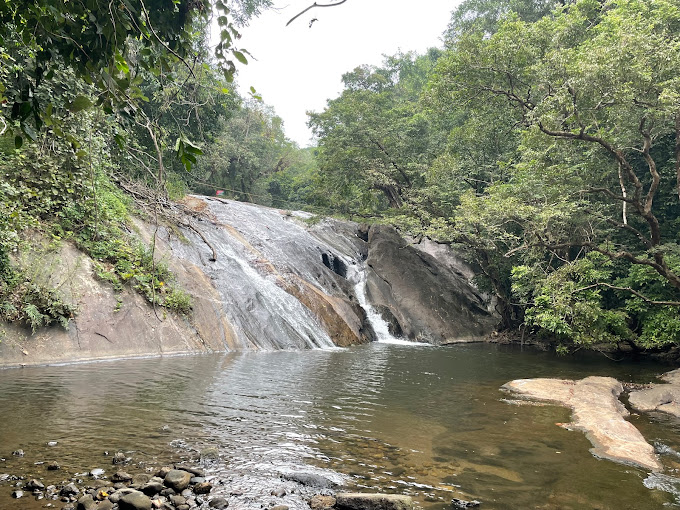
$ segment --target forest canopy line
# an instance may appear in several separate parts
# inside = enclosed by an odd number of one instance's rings
[[[220,189],[229,197],[287,209],[302,209],[364,221],[387,221],[417,239],[425,236],[458,246],[478,272],[478,284],[493,295],[505,330],[548,336],[561,351],[612,344],[640,349],[668,348],[680,343],[680,7],[675,0],[464,0],[452,13],[442,49],[386,56],[382,66],[360,66],[343,75],[344,91],[320,112],[309,112],[309,123],[319,146],[302,149],[286,138],[282,120],[253,90],[241,98],[230,81],[237,63],[247,63],[248,52],[238,47],[238,28],[273,3],[269,0],[241,0],[216,4],[221,34],[216,53],[206,42],[212,8],[209,0],[126,0],[114,12],[98,9],[98,2],[0,1],[0,172],[0,311],[2,318],[36,326],[53,321],[67,322],[74,312],[31,276],[31,270],[13,255],[22,242],[22,232],[37,230],[57,240],[71,240],[97,260],[99,276],[117,288],[132,286],[157,305],[189,314],[191,304],[164,268],[156,268],[148,255],[153,246],[129,246],[129,218],[146,206],[131,197],[155,195],[154,206],[174,207],[167,197],[180,198],[188,191],[211,195]]]

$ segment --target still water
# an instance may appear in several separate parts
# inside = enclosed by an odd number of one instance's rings
[[[425,510],[450,508],[451,497],[481,500],[485,509],[656,509],[675,502],[674,494],[645,487],[646,471],[591,457],[587,438],[554,425],[569,420],[569,411],[556,406],[510,405],[498,387],[512,379],[534,377],[580,378],[589,375],[611,375],[623,381],[646,383],[670,367],[614,362],[600,356],[574,360],[532,350],[480,344],[436,348],[376,343],[346,350],[250,353],[120,361],[49,367],[0,370],[0,459],[0,473],[47,476],[44,466],[33,462],[59,460],[61,481],[76,472],[99,468],[114,471],[105,452],[128,451],[138,466],[158,466],[172,459],[195,458],[200,450],[211,447],[219,451],[219,461],[214,467],[221,477],[245,494],[229,508],[259,508],[258,494],[267,494],[281,473],[300,471],[318,473],[351,489],[411,494]],[[659,416],[634,415],[630,418],[649,441],[680,451],[680,422]],[[10,486],[0,482],[0,508],[40,508],[45,504],[28,498],[9,500]],[[680,467],[680,459],[673,454],[661,457],[670,476]],[[27,454],[22,460],[10,454],[21,447]],[[292,497],[286,505],[302,508]]]

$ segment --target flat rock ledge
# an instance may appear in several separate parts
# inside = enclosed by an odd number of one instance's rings
[[[680,369],[676,369],[659,377],[667,383],[655,385],[648,389],[634,391],[629,394],[629,404],[636,410],[644,412],[657,411],[667,413],[680,418]]]
[[[515,380],[505,384],[502,389],[515,393],[525,398],[554,402],[572,409],[572,423],[563,426],[569,429],[574,428],[584,431],[593,447],[590,451],[595,456],[622,463],[633,465],[656,472],[663,469],[652,447],[635,427],[624,419],[629,413],[617,398],[624,391],[621,383],[611,377],[588,377],[578,381],[544,378]]]

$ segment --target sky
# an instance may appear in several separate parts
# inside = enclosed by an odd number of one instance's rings
[[[247,66],[237,63],[238,69],[237,81],[240,92],[245,98],[252,85],[265,103],[274,107],[276,114],[283,119],[286,136],[304,147],[313,144],[312,134],[306,125],[307,120],[306,111],[322,111],[328,99],[337,97],[342,90],[341,75],[360,65],[367,64],[380,65],[383,60],[382,55],[392,55],[400,51],[414,51],[421,53],[433,46],[441,47],[441,37],[459,0],[348,0],[338,7],[313,8],[286,27],[288,20],[312,4],[315,0],[276,0],[274,9],[270,9],[241,29],[242,37],[238,45],[248,50],[252,55]],[[318,3],[331,3],[330,0],[318,0]],[[310,27],[309,22],[314,18],[318,19]]]

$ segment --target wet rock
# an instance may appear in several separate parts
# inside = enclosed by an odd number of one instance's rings
[[[309,503],[311,510],[328,510],[334,507],[336,503],[336,499],[334,497],[325,495],[317,495],[312,497]]]
[[[80,491],[76,486],[75,484],[71,483],[69,483],[69,484],[61,488],[59,492],[59,495],[68,497],[70,496],[74,496],[80,493]]]
[[[46,444],[48,445],[46,446],[53,447],[57,446],[58,442],[56,441],[50,441]]]
[[[121,497],[118,503],[120,510],[151,510],[152,506],[152,502],[150,498],[141,492],[137,491],[133,491]]]
[[[10,475],[8,474],[0,474],[0,482],[2,482],[8,480],[10,477]]]
[[[166,478],[165,477],[170,471],[174,469],[173,467],[169,466],[165,466],[161,468],[160,468],[158,472],[157,471],[156,476],[162,479]]]
[[[336,508],[346,510],[413,510],[414,506],[411,498],[407,496],[390,494],[339,493],[336,496]]]
[[[480,506],[481,502],[474,500],[470,501],[456,498],[452,498],[452,504],[453,508],[458,509],[476,508]]]
[[[96,503],[91,495],[87,494],[78,499],[76,506],[76,510],[93,510],[97,507],[97,503]]]
[[[60,468],[60,466],[57,461],[50,461],[47,466],[47,470],[53,471],[55,470],[59,470]]]
[[[208,447],[201,450],[200,454],[200,458],[201,462],[210,461],[215,461],[219,459],[219,452],[217,448],[213,447]]]
[[[161,492],[165,488],[161,482],[153,481],[149,481],[140,488],[143,493],[149,496],[152,496]]]
[[[212,484],[207,482],[202,482],[197,484],[193,487],[194,494],[208,494],[212,489]]]
[[[165,485],[172,488],[176,491],[180,492],[184,490],[189,486],[191,475],[189,472],[182,470],[178,470],[177,469],[169,471],[164,480]]]
[[[105,473],[104,469],[98,468],[91,470],[89,474],[91,476],[96,478],[101,476]]]
[[[191,506],[187,504],[185,504],[177,507],[177,510],[191,510]]]
[[[194,485],[193,484],[203,483],[206,481],[204,477],[195,476],[191,478],[190,483],[190,484]]]
[[[160,493],[161,495],[166,497],[170,497],[176,494],[176,492],[171,488],[164,488]]]
[[[26,483],[25,488],[25,489],[33,491],[34,490],[43,490],[45,489],[45,485],[39,480],[35,479],[31,479],[30,481]]]
[[[22,498],[24,494],[22,490],[16,490],[12,492],[11,496],[16,499]]]
[[[668,383],[666,384],[653,385],[651,388],[632,392],[629,395],[629,403],[636,410],[644,412],[658,411],[670,414],[676,417],[680,417],[680,369],[666,373],[660,378]]]
[[[20,449],[12,452],[13,457],[14,456],[20,457],[24,457],[25,454],[23,450],[21,449]]]
[[[117,483],[125,483],[129,482],[134,478],[129,473],[122,471],[118,471],[112,475],[111,480],[112,482]]]
[[[289,507],[286,505],[276,505],[270,508],[272,509],[269,510],[289,510]]]
[[[187,499],[182,496],[176,495],[172,495],[174,496],[170,496],[169,500],[174,506],[178,506],[186,504],[186,500]]]
[[[177,464],[174,469],[186,471],[190,473],[195,477],[205,477],[205,472],[201,469],[195,467],[189,466],[182,464]]]
[[[117,465],[126,464],[130,462],[132,460],[131,457],[127,457],[123,452],[120,451],[115,453],[112,459],[112,464]]]
[[[147,474],[143,473],[138,473],[140,474],[135,474],[132,478],[131,482],[133,485],[140,486],[145,484],[149,481],[151,477]]]
[[[499,319],[489,311],[486,297],[469,282],[473,275],[462,259],[451,247],[427,241],[417,244],[410,243],[401,237],[393,227],[381,225],[372,225],[369,231],[369,243],[367,281],[367,297],[374,307],[380,309],[392,324],[392,329],[396,331],[398,326],[408,339],[437,344],[481,340],[491,333]]]
[[[229,505],[228,501],[224,498],[219,497],[217,498],[213,498],[208,504],[209,507],[214,509],[221,510],[228,507]]]
[[[555,402],[573,409],[572,423],[564,425],[566,429],[572,427],[585,431],[587,437],[593,445],[591,452],[596,456],[623,463],[630,464],[654,471],[662,471],[662,466],[655,454],[654,449],[634,426],[623,418],[629,414],[617,397],[623,390],[621,383],[610,377],[588,377],[578,381],[555,379],[524,379],[512,381],[506,384],[502,388],[529,398]]]
[[[281,476],[285,479],[297,482],[303,485],[318,488],[331,488],[337,484],[324,476],[312,473],[287,473]]]
[[[280,498],[285,496],[287,493],[285,488],[283,487],[279,487],[272,490],[270,494],[272,495]]]
[[[114,504],[109,500],[108,499],[101,502],[97,505],[97,510],[111,510],[114,508]]]

